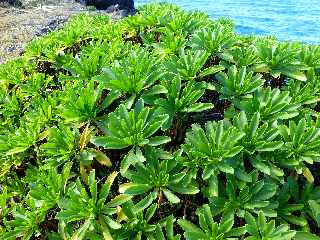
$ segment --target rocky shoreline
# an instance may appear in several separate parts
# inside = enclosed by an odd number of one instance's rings
[[[34,6],[26,8],[19,8],[10,6],[0,5],[0,64],[1,64],[12,58],[17,57],[22,54],[25,44],[37,37],[45,34],[55,29],[60,27],[73,15],[81,12],[88,11],[110,15],[115,20],[119,19],[131,13],[129,10],[121,10],[115,6],[105,11],[93,11],[92,8],[85,6],[79,2],[64,0],[58,3]]]

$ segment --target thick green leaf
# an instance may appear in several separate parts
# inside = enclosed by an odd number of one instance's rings
[[[154,136],[156,137],[151,137],[149,140],[148,145],[152,146],[156,146],[161,145],[167,143],[171,141],[171,138],[170,137],[162,136]]]
[[[315,219],[317,223],[319,228],[320,228],[320,204],[318,203],[314,200],[309,200],[308,202],[314,218]]]
[[[296,240],[320,240],[320,237],[317,236],[311,233],[307,232],[298,231],[297,233],[296,231],[296,234],[294,238]]]
[[[192,236],[197,236],[199,240],[200,239],[206,239],[207,237],[205,233],[202,230],[192,223],[188,221],[183,219],[179,219],[178,222],[178,223],[183,229],[187,234],[190,233],[192,233]]]
[[[165,196],[169,202],[173,203],[173,204],[181,202],[180,201],[180,199],[174,194],[169,190],[165,189],[162,190]]]
[[[147,184],[130,183],[126,183],[119,186],[119,192],[122,193],[130,195],[137,195],[145,193],[153,188],[151,186]]]

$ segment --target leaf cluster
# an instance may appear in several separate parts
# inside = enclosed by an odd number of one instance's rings
[[[271,37],[241,36],[235,34],[232,22],[226,19],[212,20],[202,12],[187,12],[174,5],[166,3],[152,3],[140,7],[136,14],[114,22],[109,17],[98,14],[84,13],[73,17],[63,27],[29,43],[23,55],[0,66],[0,239],[94,239],[142,239],[159,240],[200,239],[224,240],[246,239],[250,240],[319,239],[320,219],[320,140],[319,103],[320,95],[319,46],[280,42]]]

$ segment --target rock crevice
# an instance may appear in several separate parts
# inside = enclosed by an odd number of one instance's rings
[[[134,11],[134,1],[132,0],[79,0],[79,2],[89,6],[94,6],[99,10],[108,10],[116,7],[122,10]]]

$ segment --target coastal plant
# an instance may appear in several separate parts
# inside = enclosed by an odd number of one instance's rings
[[[115,21],[98,13],[82,13],[71,18],[62,27],[31,41],[20,57],[0,65],[0,239],[70,239],[117,240],[136,239],[157,240],[210,239],[273,240],[292,239],[320,240],[320,226],[319,119],[320,115],[319,92],[319,45],[294,42],[281,42],[271,36],[242,36],[235,33],[233,21],[224,18],[213,20],[205,13],[198,11],[187,12],[170,3],[153,3],[139,6],[134,14]]]
[[[66,81],[75,80],[89,80],[98,74],[100,74],[102,69],[105,65],[114,61],[113,54],[117,52],[118,45],[117,41],[111,44],[106,41],[101,40],[93,43],[89,45],[84,45],[80,55],[72,56],[74,54],[66,53],[62,50],[59,51],[55,59],[58,66],[69,73],[70,76],[61,76],[60,80]]]
[[[319,214],[319,196],[320,192],[319,186],[315,187],[313,183],[305,183],[304,188],[300,191],[297,179],[289,176],[287,180],[279,191],[279,194],[276,200],[280,203],[277,211],[279,216],[280,217],[287,222],[293,224],[303,227],[309,226],[309,224],[316,224],[318,227],[320,223]]]
[[[253,75],[253,72],[247,72],[246,66],[241,68],[242,69],[237,69],[235,65],[232,65],[228,70],[227,74],[223,72],[217,74],[216,77],[219,83],[216,90],[220,93],[222,98],[230,99],[237,98],[246,97],[246,95],[252,93],[263,85],[265,81],[260,74]]]
[[[298,108],[300,107],[300,104],[291,103],[291,98],[288,91],[281,91],[277,88],[272,89],[269,87],[267,88],[258,88],[254,93],[253,97],[248,99],[244,99],[240,101],[235,102],[235,106],[237,106],[240,110],[245,111],[248,115],[252,115],[256,112],[259,112],[262,120],[266,121],[266,120],[271,122],[277,120],[282,119],[280,120],[289,119],[295,117],[299,114]]]
[[[166,85],[165,85],[168,91],[164,98],[160,98],[155,100],[155,105],[159,107],[159,111],[168,114],[169,118],[168,119],[163,126],[165,128],[169,128],[172,124],[173,120],[176,119],[182,118],[184,114],[195,112],[200,112],[211,109],[215,106],[211,103],[198,102],[199,100],[204,94],[207,88],[210,88],[210,86],[204,82],[188,82],[184,84],[179,77],[176,77],[171,80],[167,81]]]
[[[303,46],[302,46],[300,54],[300,61],[304,64],[309,67],[314,68],[314,70],[318,70],[320,66],[319,58],[320,56],[320,47],[318,46],[309,46],[305,45]]]
[[[156,230],[158,225],[151,222],[152,217],[155,215],[157,208],[157,204],[150,201],[150,198],[145,198],[135,204],[131,201],[126,202],[123,206],[121,210],[121,214],[123,217],[119,219],[122,223],[122,229],[114,234],[115,239],[144,239],[142,238],[151,239],[157,239]]]
[[[250,119],[248,119],[245,112],[241,111],[233,120],[234,125],[242,132],[246,135],[240,140],[241,146],[243,146],[245,151],[250,154],[254,154],[256,152],[271,152],[281,148],[283,145],[283,141],[275,141],[280,134],[278,128],[267,123],[261,123],[260,117],[260,113],[256,112]]]
[[[36,144],[37,141],[40,134],[40,126],[41,125],[36,122],[33,123],[23,122],[19,128],[13,133],[4,135],[1,136],[0,148],[2,151],[6,156],[18,154],[23,153],[29,149]]]
[[[283,125],[279,125],[279,131],[285,143],[282,148],[282,152],[284,159],[280,162],[285,165],[296,169],[300,173],[307,170],[305,163],[309,164],[313,164],[314,161],[318,162],[320,156],[317,152],[318,144],[320,144],[320,130],[317,123],[311,126],[307,123],[305,119],[301,119],[297,124],[293,121],[289,121],[289,126]]]
[[[269,45],[261,43],[262,44],[257,44],[258,51],[258,55],[263,62],[261,64],[257,64],[254,68],[256,72],[263,72],[270,73],[274,78],[278,78],[282,74],[284,75],[300,81],[307,81],[304,71],[309,69],[305,67],[305,65],[300,62],[297,57],[300,51],[294,44],[286,43],[278,43]]]
[[[190,45],[193,49],[198,50],[204,50],[209,53],[210,56],[214,56],[221,52],[225,49],[227,49],[233,46],[236,42],[232,32],[231,33],[228,29],[221,25],[217,24],[213,29],[204,29],[200,30],[194,34],[190,41]]]
[[[174,215],[170,215],[170,216],[164,219],[162,226],[158,225],[155,231],[156,231],[156,235],[158,239],[163,240],[167,240],[165,239],[172,240],[179,240],[181,239],[181,235],[179,234],[175,234],[174,228],[174,224],[178,221],[172,216]]]
[[[59,204],[58,204],[61,210],[57,215],[58,219],[66,224],[76,221],[83,220],[83,223],[79,229],[72,234],[71,239],[83,239],[87,236],[95,237],[99,234],[105,238],[111,238],[111,231],[121,228],[121,224],[112,218],[117,212],[117,207],[130,200],[130,196],[122,195],[121,194],[114,197],[107,201],[106,200],[110,193],[110,189],[117,174],[116,171],[109,175],[104,184],[102,185],[100,191],[98,188],[94,169],[88,177],[88,185],[90,192],[90,196],[78,178],[69,188],[66,197],[60,200]],[[62,226],[62,235],[69,236],[65,226]]]
[[[7,229],[10,231],[2,235],[3,239],[7,239],[5,240],[20,238],[22,237],[27,240],[32,239],[33,236],[40,236],[40,222],[44,221],[46,212],[40,210],[36,207],[36,203],[34,200],[30,200],[26,203],[27,207],[17,206],[15,209],[11,211],[14,219],[6,222],[5,224]]]
[[[208,239],[216,240],[229,239],[234,239],[243,235],[247,232],[245,227],[239,227],[235,228],[233,227],[234,223],[234,214],[230,211],[226,211],[222,216],[219,223],[217,223],[213,220],[213,216],[210,209],[209,205],[204,205],[198,209],[199,222],[200,228],[187,220],[183,219],[178,220],[179,225],[184,229],[186,239],[203,239],[201,240]]]
[[[187,194],[197,194],[199,191],[194,180],[194,173],[185,169],[179,165],[175,158],[172,157],[168,159],[160,160],[158,150],[151,148],[147,148],[144,157],[147,159],[143,162],[138,162],[134,165],[133,170],[129,169],[122,174],[130,181],[119,186],[119,191],[128,195],[139,195],[151,192],[151,194],[156,193],[158,197],[158,202],[163,201],[163,196],[172,204],[180,202],[179,197],[174,193]]]
[[[154,51],[156,55],[163,59],[169,58],[175,54],[178,54],[180,49],[184,47],[187,41],[183,35],[179,34],[174,34],[176,33],[169,31],[165,31],[161,36],[161,41],[158,43],[153,43]]]
[[[192,50],[186,50],[182,48],[179,52],[179,57],[175,56],[168,62],[167,67],[168,71],[176,76],[180,77],[184,80],[193,80],[198,78],[202,78],[216,73],[225,69],[221,66],[215,66],[205,67],[205,64],[209,56],[207,52],[202,50],[190,51]]]
[[[245,238],[248,240],[263,240],[261,239],[280,240],[280,239],[289,240],[294,239],[296,232],[292,230],[290,230],[289,226],[285,225],[284,224],[277,227],[275,227],[275,222],[276,221],[272,220],[268,222],[266,217],[263,212],[259,212],[259,216],[255,219],[250,213],[246,212],[245,218],[246,220],[246,226],[248,233],[252,236]]]
[[[17,59],[9,61],[4,64],[0,64],[0,81],[1,87],[3,87],[8,88],[9,84],[18,84],[25,81],[26,77],[24,73],[29,71],[33,68],[32,64],[28,64],[27,58],[26,57],[22,57]]]
[[[61,125],[61,126],[55,128],[51,128],[47,133],[48,138],[46,143],[42,144],[39,149],[40,155],[44,157],[47,163],[54,166],[62,164],[75,157],[76,157],[79,146],[77,143],[80,137],[78,132],[69,128],[69,127]]]
[[[164,88],[159,85],[155,83],[163,77],[163,71],[156,58],[147,52],[147,51],[140,49],[130,51],[129,56],[115,62],[113,67],[109,68],[104,68],[102,71],[102,75],[97,79],[105,85],[105,88],[109,89],[114,92],[117,92],[119,96],[122,94],[127,94],[132,101],[136,98],[140,97],[143,90],[144,94],[154,95],[166,92]]]
[[[291,98],[292,96],[292,102],[294,103],[306,105],[311,105],[317,103],[319,100],[318,94],[319,90],[319,82],[315,74],[314,70],[309,70],[307,73],[307,77],[308,79],[306,83],[303,83],[299,81],[296,81],[293,79],[288,80],[287,89],[290,93]]]
[[[257,52],[257,48],[253,45],[248,45],[250,46],[233,47],[235,48],[228,49],[223,52],[224,53],[219,54],[219,58],[220,57],[228,63],[228,65],[234,64],[239,67],[251,67],[251,66],[259,63],[260,61]]]
[[[98,112],[97,104],[98,98],[99,100],[100,93],[99,89],[95,89],[94,82],[90,81],[85,88],[79,88],[79,92],[74,86],[67,86],[65,90],[65,96],[60,98],[63,100],[60,106],[61,112],[60,116],[67,124],[72,123],[80,125],[93,120],[96,116]]]
[[[55,169],[50,169],[43,172],[38,173],[34,171],[28,172],[29,176],[27,178],[28,182],[30,182],[30,190],[29,194],[31,198],[37,201],[41,204],[41,208],[49,210],[55,207],[59,203],[60,199],[66,196],[67,192],[67,187],[68,181],[71,176],[71,171],[72,163],[68,161],[63,167],[61,174]],[[37,182],[32,183],[33,179],[37,179]]]
[[[4,91],[1,95],[1,103],[0,107],[2,115],[1,118],[2,121],[1,126],[2,131],[7,131],[11,129],[9,128],[13,128],[12,131],[14,130],[14,126],[16,126],[19,121],[20,120],[16,117],[22,112],[21,106],[21,102],[19,98],[16,93],[8,94]]]
[[[45,74],[41,73],[36,73],[38,74],[33,74],[29,77],[27,78],[25,83],[23,84],[21,84],[21,93],[25,98],[28,97],[34,97],[38,96],[47,89],[47,88],[52,82],[52,77],[46,77]]]
[[[130,146],[137,147],[146,145],[157,146],[169,142],[171,138],[164,136],[151,136],[158,130],[159,130],[164,123],[168,118],[168,114],[162,114],[157,111],[144,106],[144,102],[141,98],[132,110],[128,111],[123,104],[114,112],[109,114],[107,121],[101,128],[105,133],[105,136],[92,137],[91,142],[97,146],[101,146],[107,149],[122,149]]]
[[[232,175],[228,175],[226,184],[225,189],[221,189],[217,192],[217,196],[210,196],[210,204],[215,215],[227,211],[233,211],[236,216],[240,217],[244,217],[246,212],[250,212],[253,214],[258,214],[260,210],[267,216],[272,217],[276,217],[277,215],[276,209],[278,204],[273,198],[277,192],[277,185],[271,180],[266,179],[258,180],[259,173],[253,172],[248,175],[247,183],[244,184],[236,180],[236,177]]]
[[[207,122],[204,129],[197,125],[192,125],[191,131],[187,132],[185,142],[182,147],[187,156],[183,158],[182,163],[190,168],[203,169],[202,176],[203,180],[215,181],[216,179],[215,175],[221,172],[234,174],[234,168],[232,164],[226,160],[230,158],[234,157],[244,149],[239,143],[245,134],[241,132],[235,127],[229,126],[223,121],[218,122]]]

